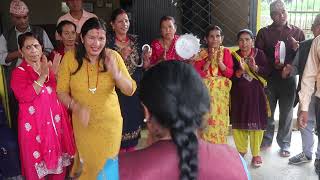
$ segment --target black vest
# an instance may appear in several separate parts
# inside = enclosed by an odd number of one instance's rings
[[[15,27],[13,25],[13,27],[9,29],[10,30],[3,34],[5,39],[6,39],[7,43],[7,48],[8,52],[12,52],[18,50],[18,47],[16,33]],[[39,43],[43,45],[43,35],[44,31],[41,27],[33,26],[29,26],[31,27],[31,31],[36,37],[39,41]],[[17,62],[16,60],[12,62],[10,66],[11,66],[15,67]]]
[[[305,65],[307,61],[309,53],[313,40],[314,39],[309,39],[304,41],[299,44],[299,50],[298,67],[297,71],[298,69],[299,80],[296,92],[297,94],[300,90],[301,88],[301,82]],[[299,98],[298,93],[295,99],[294,106],[299,102]]]

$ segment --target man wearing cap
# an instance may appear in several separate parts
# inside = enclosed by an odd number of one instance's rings
[[[270,15],[273,22],[272,24],[259,30],[256,40],[255,46],[264,51],[270,64],[273,66],[271,74],[268,78],[268,96],[270,104],[270,107],[272,114],[268,121],[268,125],[264,135],[263,141],[260,148],[265,149],[271,146],[275,129],[274,114],[277,102],[279,102],[279,109],[280,113],[279,122],[279,126],[277,136],[277,142],[280,148],[280,156],[285,157],[290,157],[290,148],[292,129],[293,106],[295,97],[296,81],[295,76],[283,79],[281,75],[285,64],[291,64],[295,56],[297,50],[299,46],[299,42],[304,40],[305,38],[303,31],[297,27],[288,23],[287,20],[287,13],[284,2],[281,0],[275,0],[270,5]],[[275,63],[275,46],[281,41],[285,42],[286,52],[284,64]]]
[[[18,36],[26,32],[33,32],[43,46],[43,49],[47,56],[53,49],[53,46],[51,42],[48,37],[47,33],[41,28],[36,26],[31,26],[29,23],[29,18],[28,14],[29,10],[25,3],[20,0],[13,0],[10,5],[10,13],[12,22],[14,26],[0,36],[0,64],[4,66],[4,75],[6,79],[6,90],[8,95],[9,101],[10,116],[12,124],[16,129],[16,124],[18,108],[18,104],[10,88],[11,71],[17,66],[19,66],[22,61],[20,52],[18,50],[18,44],[17,42]]]
[[[93,17],[97,17],[95,14],[88,12],[84,10],[82,4],[83,4],[82,0],[65,0],[67,5],[69,8],[70,9],[68,13],[64,15],[59,18],[57,23],[58,25],[61,21],[66,20],[73,22],[75,25],[76,23],[77,28],[76,30],[77,34],[80,34],[81,28],[85,21]],[[61,39],[59,38],[56,33],[56,39],[59,40]]]
[[[313,93],[309,106],[307,127],[300,129],[302,141],[302,152],[293,157],[289,159],[289,164],[299,164],[309,162],[311,162],[312,158],[312,154],[314,142],[313,130],[315,126],[316,119],[315,112],[315,104],[316,98]],[[314,39],[310,39],[304,41],[300,43],[299,48],[292,64],[292,65],[287,64],[284,68],[283,73],[283,77],[299,75],[299,81],[297,89],[297,92],[299,92],[301,88],[301,81],[306,62],[310,51],[311,45]],[[311,27],[314,37],[320,36],[320,13],[315,18],[313,23]],[[314,162],[320,161],[320,146],[318,141],[318,146],[316,154],[316,161]],[[295,105],[298,103],[298,95],[296,98]],[[320,169],[320,163],[319,163],[318,172]]]

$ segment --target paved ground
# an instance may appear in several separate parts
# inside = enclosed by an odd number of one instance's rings
[[[288,158],[283,158],[278,155],[279,148],[275,140],[272,147],[266,151],[262,151],[261,155],[263,159],[263,163],[262,167],[258,168],[252,168],[250,165],[252,157],[250,151],[249,151],[245,157],[250,172],[253,180],[318,180],[318,177],[314,170],[314,159],[312,162],[300,165],[288,165]],[[302,147],[301,146],[301,137],[299,131],[294,131],[292,137],[291,155],[293,156],[301,152]],[[145,143],[146,135],[144,130],[140,143],[140,148]],[[235,147],[234,142],[232,136],[228,136],[228,142],[231,146]],[[317,145],[317,137],[315,136],[316,141],[314,145]],[[313,148],[316,149],[316,146]]]
[[[314,171],[314,164],[313,166],[314,161],[304,164],[298,166],[294,165],[288,165],[288,158],[283,158],[278,155],[279,148],[275,140],[272,146],[269,150],[260,153],[263,159],[263,163],[262,167],[254,169],[250,165],[251,160],[252,156],[249,152],[246,156],[245,159],[247,163],[253,180],[318,180],[318,176]],[[293,134],[292,139],[291,154],[292,156],[301,152],[301,139],[300,132],[296,131]],[[235,147],[232,137],[230,135],[229,140],[229,144]],[[315,145],[318,143],[316,141]],[[316,149],[316,147],[313,148]]]

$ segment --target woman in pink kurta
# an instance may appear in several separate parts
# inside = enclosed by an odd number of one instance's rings
[[[11,83],[11,87],[19,103],[18,126],[18,137],[20,152],[22,174],[28,180],[48,179],[63,180],[65,177],[66,166],[70,165],[70,160],[75,151],[75,146],[71,126],[66,110],[57,99],[56,88],[56,82],[54,74],[51,70],[50,64],[42,53],[42,48],[38,41],[32,33],[29,32],[19,36],[18,41],[20,49],[24,59],[20,66],[14,69],[12,73]]]
[[[182,60],[182,58],[178,55],[177,54],[175,48],[175,44],[177,40],[179,37],[176,33],[176,27],[175,20],[173,17],[169,16],[163,16],[160,20],[160,27],[161,37],[152,41],[151,46],[151,54],[147,52],[144,56],[144,68],[149,68],[154,65],[162,61],[173,60]]]

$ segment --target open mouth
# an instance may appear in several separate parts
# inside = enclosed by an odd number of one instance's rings
[[[91,50],[94,52],[99,52],[100,50],[100,48],[98,47],[91,47]]]
[[[127,31],[128,29],[128,27],[125,27],[120,29],[123,31]]]

